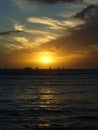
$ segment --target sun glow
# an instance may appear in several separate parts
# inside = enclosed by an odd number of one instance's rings
[[[49,63],[53,63],[54,59],[53,53],[49,52],[50,51],[46,51],[44,52],[40,52],[38,58],[39,56],[38,60],[41,64],[46,65],[44,64],[49,65],[51,64]]]
[[[45,57],[44,57],[40,60],[44,63],[48,63],[51,62],[51,58]]]

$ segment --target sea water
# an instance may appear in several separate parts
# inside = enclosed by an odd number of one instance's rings
[[[98,129],[98,74],[95,70],[94,72],[89,70],[82,73],[82,71],[77,70],[79,71],[74,70],[71,74],[71,70],[70,70],[66,72],[68,73],[58,74],[53,73],[45,74],[22,74],[18,75],[12,74],[1,74],[0,77],[0,130],[31,130],[35,128],[56,128],[83,129],[81,128],[96,130]]]

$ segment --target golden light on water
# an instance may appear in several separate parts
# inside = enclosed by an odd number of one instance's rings
[[[51,89],[53,88],[47,87],[45,88],[41,88],[40,91],[41,95],[40,93],[40,107],[44,109],[49,109],[47,110],[51,109],[51,104],[54,98],[53,99],[54,95],[53,96],[54,91]]]
[[[45,128],[43,127],[48,128],[50,127],[50,124],[46,123],[42,123],[44,124],[38,124],[38,128]]]

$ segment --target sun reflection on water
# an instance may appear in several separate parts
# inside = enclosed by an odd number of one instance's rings
[[[52,101],[54,98],[54,92],[52,88],[50,87],[46,87],[48,88],[41,88],[40,91],[40,101],[41,99],[40,106],[41,108],[45,108],[49,109],[51,105]]]
[[[45,123],[43,124],[38,124],[38,128],[49,128],[50,126],[50,124]]]

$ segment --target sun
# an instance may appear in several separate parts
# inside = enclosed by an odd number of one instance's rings
[[[51,58],[48,57],[44,57],[40,60],[44,63],[50,63],[51,62]]]
[[[38,57],[37,59],[36,57],[36,59],[40,66],[44,67],[48,67],[54,64],[54,60],[55,61],[53,53],[48,51],[44,51],[46,52],[39,52]]]

